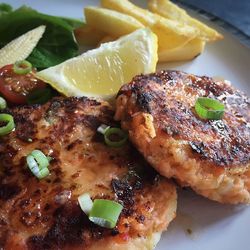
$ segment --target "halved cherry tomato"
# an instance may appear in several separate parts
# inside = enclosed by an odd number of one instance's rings
[[[27,103],[27,95],[35,89],[41,89],[46,87],[46,83],[40,80],[35,77],[35,71],[34,69],[29,73],[22,75],[14,73],[13,69],[13,65],[11,64],[12,65],[7,65],[1,68],[0,71],[0,94],[8,101],[14,104],[23,104]]]

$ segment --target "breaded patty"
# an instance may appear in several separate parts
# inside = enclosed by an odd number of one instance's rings
[[[56,98],[44,105],[28,106],[4,110],[14,116],[16,130],[0,138],[0,248],[8,250],[31,249],[37,250],[52,249],[89,249],[93,250],[116,249],[152,249],[160,235],[175,216],[176,208],[176,190],[174,185],[157,174],[154,169],[149,166],[129,143],[119,148],[112,148],[105,145],[103,135],[97,132],[97,128],[102,124],[118,126],[113,120],[114,112],[107,103],[83,98]],[[112,229],[103,228],[92,223],[81,209],[77,201],[78,196],[84,193],[89,193],[92,199],[100,198],[114,200],[120,203],[124,206],[116,227]],[[33,149],[39,149],[46,155],[52,157],[49,167],[50,175],[40,180],[31,173],[26,164],[26,157]]]
[[[167,177],[173,177],[184,186],[189,186],[198,193],[213,200],[225,203],[250,203],[250,102],[249,98],[241,92],[233,87],[226,81],[217,81],[205,76],[201,77],[177,71],[163,71],[154,74],[137,76],[130,83],[123,86],[117,96],[115,120],[120,120],[124,129],[129,131],[130,138],[136,147],[160,174]],[[195,103],[198,97],[207,97],[216,99],[225,104],[225,113],[222,120],[204,120],[198,117],[194,109]]]

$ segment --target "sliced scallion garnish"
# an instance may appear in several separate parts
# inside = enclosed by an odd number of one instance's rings
[[[218,120],[222,119],[224,112],[224,108],[225,110],[224,104],[221,103],[217,100],[205,97],[199,97],[196,101],[195,106],[195,110],[196,112],[201,118],[211,120]]]
[[[116,225],[121,212],[123,208],[123,206],[115,201],[103,199],[95,199],[93,203],[90,196],[88,193],[85,193],[78,197],[78,201],[80,206],[82,210],[89,218],[89,220],[98,225],[102,227],[109,228],[114,228]]]
[[[0,136],[3,136],[10,133],[15,127],[14,119],[12,115],[8,114],[0,114],[0,122],[7,123],[6,125],[0,127]]]
[[[23,75],[24,74],[30,73],[32,69],[32,64],[26,60],[22,60],[20,61],[16,61],[18,62],[14,63],[13,68],[14,73]]]
[[[89,215],[90,212],[93,206],[93,201],[91,199],[90,195],[87,193],[85,193],[83,194],[78,197],[78,201],[80,206],[82,210],[85,214]]]
[[[27,164],[29,168],[34,175],[37,175],[39,173],[40,169],[34,157],[35,156],[32,156],[31,154],[27,156],[26,159]]]
[[[49,175],[49,173],[50,173],[48,168],[44,168],[42,169],[41,169],[37,175],[37,178],[41,179]]]
[[[126,142],[128,137],[127,133],[122,130],[119,128],[111,128],[113,127],[106,129],[105,133],[104,134],[104,138],[105,142],[108,146],[115,147],[119,147],[123,146]],[[119,139],[114,139],[112,138],[116,137]]]
[[[48,159],[44,154],[42,151],[38,150],[33,150],[31,153],[32,156],[34,157],[38,164],[40,169],[47,168],[49,164],[49,160]]]
[[[5,109],[7,106],[6,100],[4,98],[0,97],[0,110]]]
[[[89,220],[98,225],[102,227],[109,228],[114,228],[116,225],[120,214],[123,208],[124,207],[120,204],[114,201],[102,199],[95,199],[93,203],[93,206],[89,214]]]
[[[40,179],[46,177],[49,173],[49,168],[48,170],[49,162],[48,158],[44,155],[42,151],[38,150],[34,150],[26,157],[26,161],[28,166],[31,171],[36,177]]]
[[[106,131],[111,127],[105,124],[101,124],[97,129],[98,132],[104,135]]]

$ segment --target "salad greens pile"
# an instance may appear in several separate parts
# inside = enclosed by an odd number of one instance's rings
[[[32,63],[33,66],[39,69],[42,69],[53,66],[77,55],[78,51],[78,46],[74,37],[73,32],[74,29],[83,25],[82,21],[75,19],[46,15],[26,6],[22,6],[14,11],[10,5],[3,3],[5,4],[0,4],[0,49],[15,38],[40,25],[46,25],[46,30],[42,38],[27,60]]]

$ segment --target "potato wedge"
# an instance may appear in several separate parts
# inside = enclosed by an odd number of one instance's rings
[[[164,50],[160,51],[159,49],[158,53],[159,61],[161,62],[165,62],[184,61],[193,59],[203,52],[205,45],[205,41],[202,40],[198,38],[195,38],[183,46],[170,50]]]
[[[134,17],[146,26],[150,26],[155,22],[155,18],[154,14],[145,9],[143,9],[135,5],[127,0],[101,0],[101,6],[105,8],[115,10],[119,12],[127,14]]]
[[[223,36],[215,30],[211,28],[205,24],[190,16],[186,13],[186,11],[176,5],[168,0],[149,0],[148,3],[148,7],[151,11],[171,20],[177,20],[182,23],[185,24],[189,25],[197,29],[199,38],[206,41],[213,41],[224,38],[223,37]]]
[[[170,20],[162,17],[156,14],[154,14],[149,11],[136,6],[127,0],[101,0],[101,7],[107,8],[121,12],[131,16],[137,19],[143,24],[151,29],[158,37],[158,44],[160,49],[164,50],[173,49],[177,47],[182,46],[189,42],[191,40],[196,37],[197,33],[196,29],[193,28],[185,24],[181,24],[176,21]]]
[[[113,10],[95,7],[86,7],[84,10],[86,22],[89,26],[93,27],[113,37],[117,38],[124,35],[131,33],[136,30],[144,27],[144,25],[136,19],[133,17]]]
[[[78,44],[84,46],[97,46],[97,45],[103,37],[107,36],[108,35],[104,32],[94,28],[87,25],[84,25],[74,30],[74,34]]]
[[[157,21],[153,24],[151,25],[151,29],[158,37],[158,46],[159,50],[166,50],[173,49],[178,47],[183,46],[189,42],[190,40],[194,39],[195,36],[192,29],[189,29],[189,26],[184,26],[172,21],[173,20],[168,20],[159,16],[157,16]]]

